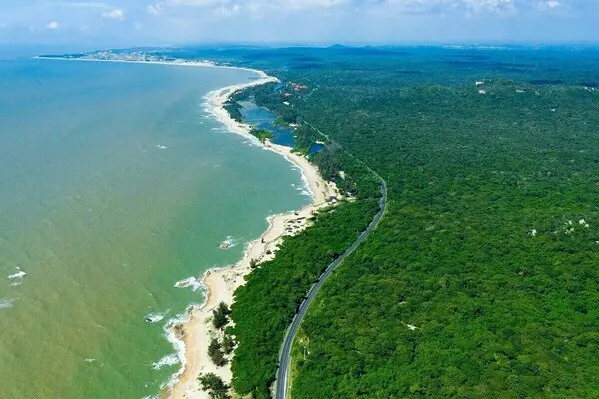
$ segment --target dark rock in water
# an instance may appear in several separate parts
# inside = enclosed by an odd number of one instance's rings
[[[599,82],[581,82],[580,85],[582,86],[595,88],[599,88]]]

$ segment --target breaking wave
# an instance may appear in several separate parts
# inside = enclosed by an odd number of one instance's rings
[[[179,355],[175,353],[164,356],[164,357],[158,361],[152,364],[152,369],[156,370],[160,370],[162,368],[166,366],[171,366],[176,365],[180,363]]]

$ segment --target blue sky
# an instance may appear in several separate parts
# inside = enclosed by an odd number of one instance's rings
[[[599,42],[599,0],[106,0],[0,0],[0,44],[56,44],[114,46],[176,44],[216,42],[301,43],[373,43],[490,42]]]

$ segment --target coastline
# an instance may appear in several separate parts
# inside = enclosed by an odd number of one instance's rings
[[[215,367],[208,355],[208,344],[218,335],[212,325],[212,312],[221,301],[230,306],[233,302],[235,290],[245,283],[245,278],[251,271],[250,263],[253,259],[258,264],[273,259],[278,248],[284,237],[297,234],[307,227],[309,219],[317,209],[331,205],[327,200],[331,197],[339,197],[339,193],[334,183],[327,182],[322,179],[316,166],[311,164],[304,156],[293,153],[291,148],[272,143],[268,140],[263,144],[254,136],[249,133],[250,126],[233,120],[223,106],[232,94],[241,89],[271,82],[280,82],[277,78],[269,76],[263,71],[244,67],[218,65],[213,62],[177,60],[170,61],[49,57],[32,57],[43,60],[123,63],[236,69],[256,73],[258,77],[245,83],[229,86],[212,91],[205,96],[206,111],[224,125],[228,132],[241,135],[251,143],[265,150],[276,152],[299,169],[304,183],[312,199],[311,203],[298,211],[292,211],[267,217],[268,228],[261,236],[247,244],[242,258],[234,264],[205,271],[201,278],[194,276],[176,283],[174,287],[185,287],[202,288],[205,293],[204,302],[200,305],[192,303],[186,309],[184,313],[168,321],[163,328],[167,339],[173,346],[177,354],[181,367],[162,387],[161,391],[157,397],[164,398],[209,398],[208,393],[201,390],[197,377],[203,373],[213,373],[221,377],[226,384],[231,385],[232,375],[229,363],[223,367]],[[232,354],[226,357],[231,360]]]
[[[271,82],[280,82],[277,78],[269,76],[263,71],[243,67],[219,65],[213,62],[177,60],[168,61],[154,60],[103,59],[83,58],[46,57],[32,57],[41,60],[99,62],[145,64],[236,69],[251,72],[257,75],[246,82],[214,90],[205,96],[205,110],[223,124],[227,131],[243,136],[251,144],[280,155],[299,169],[304,184],[312,199],[311,203],[301,209],[267,217],[268,228],[260,237],[246,244],[242,259],[231,265],[205,271],[201,277],[197,275],[176,283],[174,287],[185,287],[202,288],[206,294],[203,304],[192,303],[187,306],[185,312],[168,321],[163,327],[167,340],[173,345],[181,366],[161,387],[161,392],[155,397],[184,398],[209,398],[208,393],[201,390],[197,377],[203,373],[214,373],[222,378],[226,384],[231,385],[232,375],[229,363],[223,367],[215,367],[208,355],[208,346],[211,340],[219,334],[212,326],[212,311],[221,301],[230,306],[233,302],[235,289],[245,284],[245,278],[252,270],[250,263],[254,262],[258,265],[274,258],[277,250],[284,237],[298,234],[310,225],[308,220],[317,209],[329,206],[336,201],[328,201],[330,197],[339,198],[339,193],[334,183],[327,182],[321,177],[317,167],[313,165],[303,156],[292,152],[292,148],[275,144],[267,140],[263,143],[250,133],[250,126],[233,120],[223,106],[232,94],[241,89]],[[228,355],[227,359],[231,359],[232,355]]]
[[[141,64],[171,66],[199,67],[218,68],[223,68],[241,70],[257,73],[260,79],[267,78],[272,80],[270,81],[278,81],[278,79],[269,76],[263,71],[250,68],[226,65],[222,65],[209,61],[201,60],[203,61],[191,61],[179,59],[166,61],[150,60],[137,60],[117,59],[83,58],[50,57],[38,56],[34,56],[33,59],[40,60],[69,61],[92,62],[135,64]]]
[[[203,275],[200,284],[205,288],[206,298],[202,305],[190,305],[187,310],[187,319],[176,322],[169,326],[169,339],[179,351],[182,368],[173,377],[173,381],[161,396],[171,398],[201,399],[209,397],[207,392],[202,391],[198,379],[199,374],[213,373],[222,378],[225,383],[231,385],[232,375],[229,363],[222,367],[214,366],[208,355],[208,347],[211,340],[216,337],[221,338],[222,332],[216,331],[212,325],[212,312],[221,301],[230,306],[234,301],[234,291],[245,283],[245,278],[252,270],[250,265],[253,260],[257,264],[273,259],[278,246],[285,236],[298,234],[308,226],[308,220],[316,210],[330,205],[328,198],[339,196],[336,186],[323,180],[317,168],[303,156],[293,153],[291,148],[271,143],[268,139],[263,145],[249,133],[250,126],[233,120],[222,106],[233,93],[244,88],[271,82],[278,82],[276,78],[267,76],[263,71],[251,70],[259,74],[260,78],[252,82],[226,87],[209,93],[206,97],[208,110],[215,118],[226,126],[228,131],[241,135],[267,150],[277,152],[301,170],[302,178],[312,197],[312,202],[298,211],[293,211],[267,217],[269,227],[261,236],[247,245],[243,258],[236,263],[223,268],[207,270]]]

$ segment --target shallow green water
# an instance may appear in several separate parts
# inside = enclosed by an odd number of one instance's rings
[[[298,208],[310,200],[301,193],[301,176],[282,157],[248,144],[244,138],[228,132],[201,107],[207,91],[256,78],[251,72],[227,69],[39,60],[0,61],[0,398],[139,398],[153,394],[179,368],[179,364],[154,369],[154,364],[175,351],[162,332],[165,322],[183,312],[188,303],[203,301],[203,292],[172,287],[178,280],[199,275],[207,268],[231,263],[241,257],[244,243],[258,236],[266,227],[266,215]],[[217,245],[229,235],[239,244],[227,252],[220,250]],[[144,318],[152,312],[166,317],[156,324],[147,323]],[[27,275],[10,278],[22,271]]]

